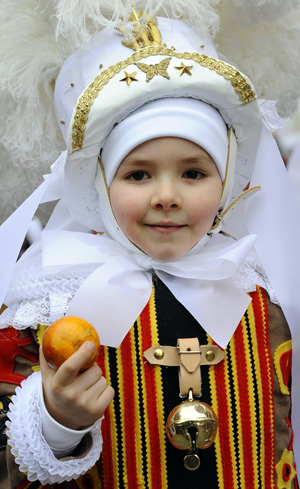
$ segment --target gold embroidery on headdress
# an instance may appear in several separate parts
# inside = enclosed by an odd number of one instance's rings
[[[117,29],[123,36],[129,38],[122,41],[123,45],[136,51],[137,51],[145,47],[154,46],[160,46],[162,38],[161,39],[161,34],[157,26],[157,18],[150,18],[147,13],[140,11],[137,14],[133,6],[132,7],[133,12],[130,16],[128,20],[134,25],[131,32],[127,34],[124,25],[120,24]],[[144,26],[140,20],[143,18],[146,23]]]
[[[167,71],[171,58],[166,58],[162,60],[157,64],[151,64],[149,65],[145,63],[136,63],[136,65],[139,69],[145,73],[146,73],[146,81],[149,82],[155,75],[159,75],[168,79],[170,79],[170,77]]]
[[[181,53],[175,52],[171,49],[160,46],[153,46],[136,52],[126,59],[119,62],[105,70],[97,76],[85,90],[79,99],[76,107],[72,132],[72,148],[73,152],[81,150],[83,146],[83,141],[90,110],[99,93],[102,89],[112,78],[130,65],[134,64],[147,57],[158,55],[163,55],[180,59],[192,60],[202,66],[217,73],[225,79],[230,81],[233,88],[245,104],[249,103],[257,98],[254,90],[241,73],[232,66],[203,54],[195,53]]]

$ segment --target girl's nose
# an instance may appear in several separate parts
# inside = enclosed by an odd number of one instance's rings
[[[166,180],[156,183],[152,196],[151,201],[151,205],[153,208],[168,209],[176,209],[182,207],[182,198],[180,194],[179,190],[177,186],[172,180],[164,181]]]

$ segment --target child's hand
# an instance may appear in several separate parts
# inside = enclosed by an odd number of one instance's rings
[[[91,342],[86,342],[56,370],[48,366],[43,355],[42,348],[40,348],[40,363],[43,382],[43,388],[45,404],[50,415],[59,423],[71,429],[77,429],[86,427],[93,424],[97,420],[102,417],[104,412],[114,397],[114,391],[112,387],[108,385],[106,379],[102,376],[102,372],[98,365],[94,365],[78,375],[79,370],[91,355],[94,344]]]

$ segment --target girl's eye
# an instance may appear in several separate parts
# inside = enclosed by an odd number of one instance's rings
[[[142,171],[136,171],[128,175],[127,179],[133,181],[141,181],[146,179],[150,177],[149,176],[146,172]]]
[[[183,174],[183,178],[198,180],[203,178],[204,177],[204,173],[199,170],[196,170],[192,169],[187,171]]]

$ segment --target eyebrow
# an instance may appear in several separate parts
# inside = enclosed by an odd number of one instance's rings
[[[184,163],[191,164],[199,162],[204,162],[210,164],[215,164],[214,160],[210,156],[205,154],[200,154],[202,155],[197,155],[186,157],[181,158],[179,162]],[[123,163],[128,163],[133,165],[146,164],[144,165],[150,164],[154,161],[151,157],[134,155],[135,156],[129,156],[124,158]]]
[[[181,160],[182,161],[187,163],[202,162],[206,162],[209,164],[215,164],[214,160],[213,159],[210,155],[202,154],[204,155],[194,156],[188,157]]]
[[[124,158],[123,162],[134,164],[145,163],[149,163],[153,160],[151,158],[147,157],[141,157],[134,155],[136,156],[129,156],[129,155]]]

